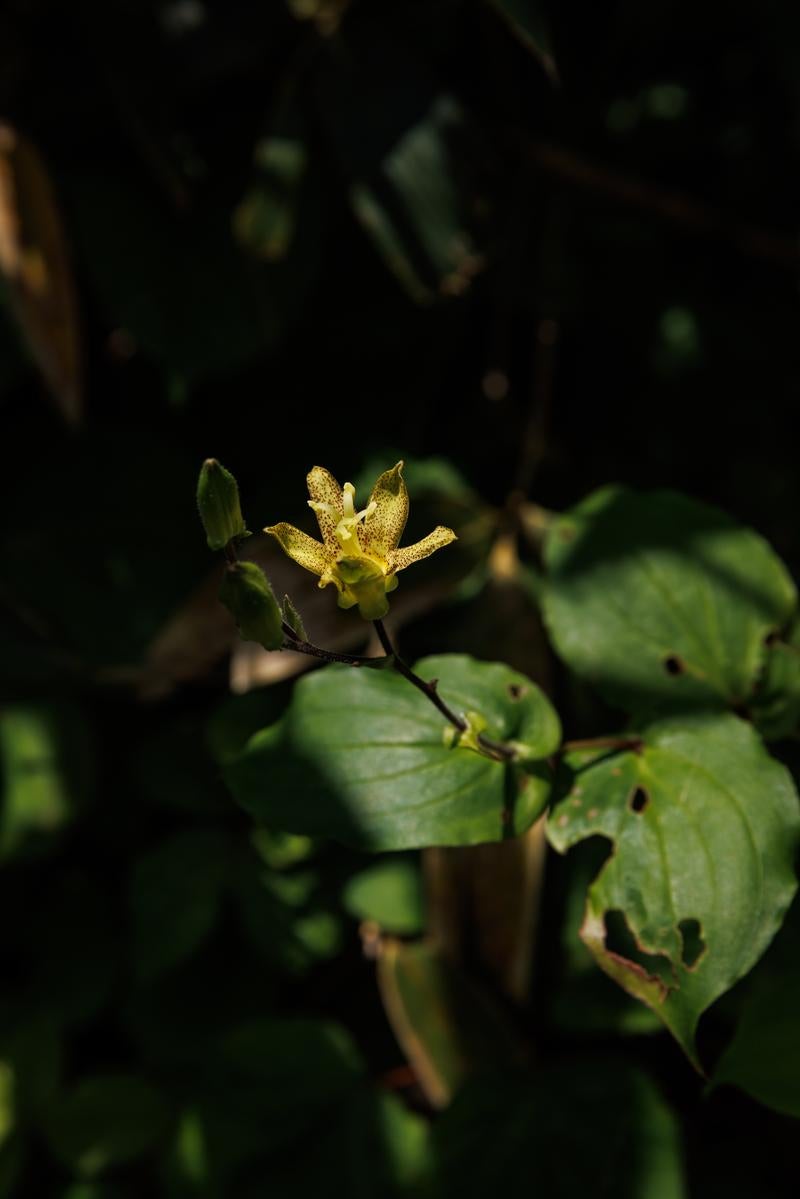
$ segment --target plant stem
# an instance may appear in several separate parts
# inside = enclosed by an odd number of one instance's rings
[[[393,667],[428,698],[450,724],[460,732],[465,732],[469,727],[467,721],[451,709],[438,693],[437,680],[425,681],[412,670],[398,655],[381,620],[372,621],[387,658],[391,657]],[[481,733],[477,738],[479,745],[498,760],[512,760],[516,755],[512,747],[487,737]]]
[[[390,665],[425,695],[450,724],[461,733],[468,731],[468,722],[448,706],[439,694],[436,680],[425,681],[398,656],[381,619],[373,622],[385,655],[381,657],[354,655],[327,650],[299,637],[295,630],[285,621],[281,624],[286,640],[283,647],[330,662],[339,663],[357,667],[378,667]],[[481,733],[477,736],[478,745],[496,760],[512,760],[517,756],[513,747],[494,740]]]
[[[295,631],[285,620],[282,624],[282,629],[287,639],[283,647],[331,662],[340,663],[353,666],[374,666],[386,663],[388,659],[381,657],[354,655],[327,650],[299,637]]]
[[[564,742],[559,750],[560,754],[576,751],[599,749],[628,750],[638,753],[643,749],[643,740],[639,737],[624,737],[604,736],[595,738],[579,739]]]
[[[298,652],[330,662],[339,663],[358,667],[363,666],[376,666],[387,663],[387,659],[378,657],[354,655],[323,649],[300,637],[287,621],[282,621],[282,630],[286,638],[283,648],[292,649]],[[238,552],[235,540],[231,540],[224,548],[224,553],[227,563],[232,566],[239,562]]]

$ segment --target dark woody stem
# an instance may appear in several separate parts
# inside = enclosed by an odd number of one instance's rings
[[[391,657],[393,667],[428,698],[450,724],[463,734],[468,728],[467,721],[451,709],[438,693],[436,680],[426,681],[419,676],[399,657],[381,619],[372,621],[387,658]],[[487,737],[483,734],[479,734],[477,739],[480,745],[492,756],[501,760],[510,760],[516,756],[513,748]]]
[[[286,638],[283,648],[288,648],[326,661],[355,666],[376,666],[385,663],[387,659],[346,654],[322,649],[300,637],[286,621],[282,621],[282,630]],[[239,560],[236,543],[232,539],[224,548],[224,554],[228,565],[235,566]]]
[[[438,693],[435,681],[427,682],[413,672],[409,666],[398,656],[389,637],[382,620],[377,619],[373,623],[382,646],[387,656],[392,655],[394,668],[425,695],[448,721],[460,732],[466,731],[468,727],[467,723],[463,718],[452,711]]]
[[[376,666],[384,663],[388,664],[387,659],[380,657],[354,655],[327,650],[299,637],[287,622],[282,622],[282,630],[287,639],[283,647],[328,661],[354,666]]]
[[[355,653],[338,653],[334,650],[321,650],[319,645],[312,645],[311,641],[304,640],[296,634],[293,627],[283,619],[281,625],[285,639],[283,646],[283,650],[295,650],[299,653],[307,653],[315,658],[322,658],[326,662],[341,662],[350,667],[366,667],[366,665],[376,665],[386,660],[382,658],[363,658]],[[239,558],[235,541],[229,541],[224,550],[225,558],[229,566],[235,566]]]

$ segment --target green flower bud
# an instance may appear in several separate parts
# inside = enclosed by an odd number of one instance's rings
[[[242,639],[257,642],[268,650],[276,650],[283,646],[282,613],[267,578],[259,566],[252,562],[238,562],[227,566],[218,597],[233,615]]]
[[[203,463],[198,482],[197,493],[198,510],[206,533],[209,548],[215,551],[224,549],[233,539],[249,535],[241,512],[238,487],[235,478],[216,459],[210,458]]]

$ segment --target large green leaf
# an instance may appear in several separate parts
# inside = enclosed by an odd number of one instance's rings
[[[764,1104],[785,1114],[800,1118],[800,925],[800,906],[796,901],[789,916],[770,949],[753,973],[734,1037],[717,1064],[713,1077],[714,1084],[729,1083],[739,1087]]]
[[[602,838],[592,838],[573,847],[564,862],[551,862],[547,873],[564,871],[564,906],[560,936],[560,960],[557,968],[550,974],[546,997],[548,1020],[560,1034],[595,1038],[599,1035],[617,1034],[626,1035],[648,1034],[662,1029],[661,1022],[654,1013],[597,969],[593,956],[579,935],[586,905],[586,892],[600,869],[607,854],[607,844]]]
[[[373,850],[480,843],[518,835],[531,825],[548,801],[549,773],[543,762],[559,745],[560,729],[557,716],[545,696],[532,682],[505,665],[477,662],[464,655],[426,658],[416,668],[424,678],[438,677],[440,695],[459,712],[480,714],[487,722],[486,735],[519,745],[522,764],[508,766],[472,749],[452,744],[450,727],[422,694],[394,672],[330,667],[306,677],[298,683],[291,706],[280,723],[253,736],[241,755],[226,768],[225,776],[239,803],[265,824],[297,833],[328,837]]]
[[[720,511],[671,492],[638,493],[613,486],[594,493],[549,527],[545,550],[548,579],[545,592],[545,617],[557,650],[571,668],[594,683],[605,697],[629,711],[638,712],[661,706],[676,708],[746,703],[752,692],[765,656],[764,639],[787,623],[796,604],[796,591],[782,563],[758,534],[737,524]]]
[[[662,720],[645,730],[641,752],[571,755],[566,759],[575,781],[548,819],[548,838],[560,852],[589,836],[609,837],[614,849],[588,892],[582,936],[601,968],[658,1014],[696,1065],[695,1030],[700,1014],[755,964],[779,927],[797,886],[792,861],[800,835],[798,797],[788,772],[768,755],[752,727],[730,714],[698,714],[690,718]]]
[[[541,1196],[552,1199],[681,1199],[685,1195],[679,1130],[674,1116],[649,1079],[623,1060],[585,1059],[555,1068],[537,1069],[536,1075],[500,1074],[472,1080],[435,1124],[433,1135],[438,1187],[432,1194],[478,1199],[493,1194],[509,1199]]]

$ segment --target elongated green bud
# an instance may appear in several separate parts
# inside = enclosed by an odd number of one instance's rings
[[[268,581],[260,567],[252,562],[238,562],[227,566],[218,597],[233,615],[242,639],[257,642],[269,651],[282,648],[283,639],[281,610]]]
[[[209,458],[203,464],[198,481],[197,494],[198,509],[206,534],[209,548],[215,551],[224,549],[233,539],[249,535],[241,511],[238,487],[234,476],[215,459]]]

